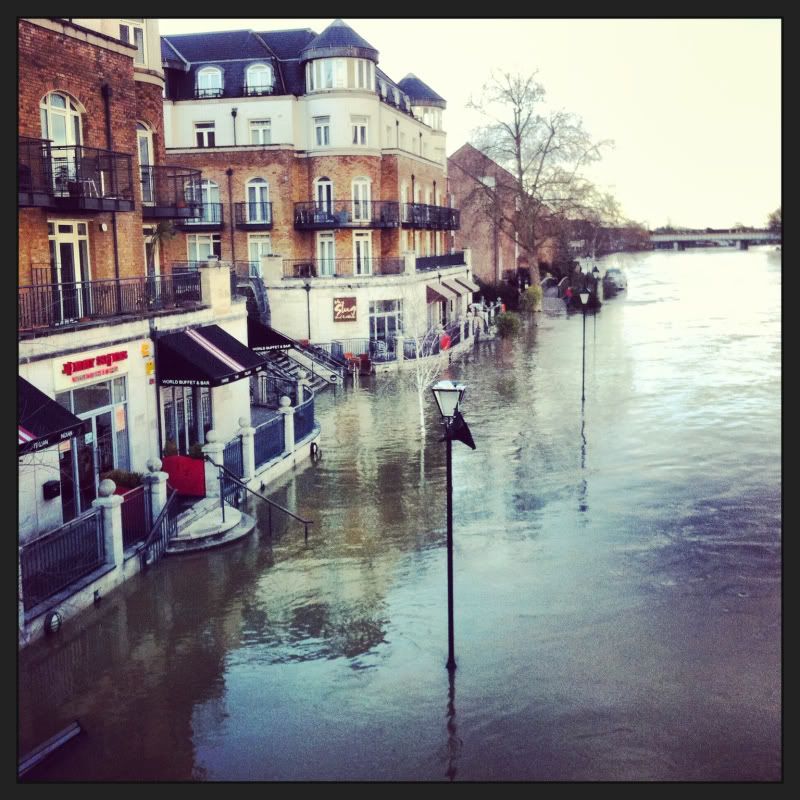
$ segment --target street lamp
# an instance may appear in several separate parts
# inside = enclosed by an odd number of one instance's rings
[[[583,335],[582,358],[582,404],[585,399],[585,331],[586,309],[589,296],[589,291],[585,286],[579,294],[582,305],[583,315]]]
[[[466,385],[448,380],[443,380],[436,383],[432,390],[445,427],[446,455],[447,502],[447,570],[448,592],[448,660],[446,666],[449,671],[457,669],[454,654],[453,595],[453,557],[452,512],[452,440],[456,439],[475,449],[475,445],[468,427],[459,410],[459,406],[466,389]]]
[[[309,345],[311,342],[311,336],[310,313],[310,297],[311,285],[309,281],[306,281],[303,287],[306,292],[307,298],[307,319],[308,335],[308,339]]]

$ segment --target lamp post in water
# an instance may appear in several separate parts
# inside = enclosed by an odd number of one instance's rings
[[[447,571],[448,593],[448,657],[446,668],[451,671],[457,669],[454,654],[453,589],[453,551],[452,516],[452,440],[456,439],[475,449],[475,445],[468,427],[459,410],[459,405],[467,387],[463,384],[444,380],[436,383],[432,388],[435,399],[442,418],[445,431],[443,440],[446,444],[447,521]]]
[[[581,399],[583,404],[585,397],[585,331],[586,309],[589,296],[589,291],[585,286],[579,294],[582,305],[583,317],[583,334],[582,357],[582,394]]]

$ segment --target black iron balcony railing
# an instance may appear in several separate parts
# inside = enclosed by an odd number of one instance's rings
[[[224,91],[222,87],[195,87],[194,92],[194,98],[199,99],[218,98],[223,96]]]
[[[454,208],[415,203],[403,203],[401,210],[401,218],[403,227],[419,228],[435,230],[456,230],[460,228],[460,211]]]
[[[259,96],[272,94],[274,90],[274,85],[244,85],[242,88],[242,96]]]
[[[185,230],[215,230],[220,229],[223,225],[223,203],[204,203],[200,209],[199,216],[183,219],[178,222],[178,227]]]
[[[392,228],[400,226],[399,203],[394,201],[385,201],[333,200],[329,202],[320,202],[316,201],[295,203],[295,228],[307,230],[341,228]]]
[[[240,228],[257,229],[271,229],[273,224],[272,211],[272,203],[264,201],[262,202],[240,202],[235,204],[235,218],[236,226]]]
[[[165,218],[182,219],[195,218],[201,213],[202,205],[201,182],[201,171],[196,169],[169,165],[160,166],[141,166],[142,197],[143,201],[142,213],[144,218]]]
[[[345,277],[349,278],[374,275],[393,275],[402,274],[404,270],[404,258],[368,258],[326,259],[292,259],[283,261],[283,277],[292,278],[328,277],[332,278]]]
[[[53,205],[54,188],[52,174],[52,165],[51,142],[47,140],[27,137],[18,137],[18,207],[49,207]]]
[[[416,272],[433,270],[445,267],[464,265],[464,255],[463,251],[458,251],[454,253],[421,257],[416,257]]]
[[[201,303],[199,272],[187,272],[168,276],[163,275],[115,280],[104,280],[22,286],[18,290],[18,330],[56,327],[73,323],[123,315],[140,315],[175,307],[181,308]]]

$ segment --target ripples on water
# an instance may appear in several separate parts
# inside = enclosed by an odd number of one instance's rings
[[[172,779],[774,780],[780,775],[780,254],[721,250],[612,257],[627,268],[629,289],[586,320],[586,403],[580,404],[582,318],[542,316],[517,342],[485,342],[446,373],[469,384],[464,411],[479,449],[454,445],[456,656],[459,665],[452,687],[447,682],[444,455],[433,402],[426,396],[426,435],[420,435],[416,396],[402,376],[384,375],[347,392],[319,397],[323,459],[293,474],[272,496],[315,522],[307,544],[298,528],[277,523],[270,537],[265,509],[258,507],[259,533],[228,550],[163,562],[66,627],[62,637],[24,650],[20,665],[20,748],[23,752],[78,717],[88,732],[42,772],[43,778]]]

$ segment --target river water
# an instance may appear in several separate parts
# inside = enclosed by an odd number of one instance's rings
[[[453,443],[456,672],[448,681],[444,453],[434,401],[426,398],[426,434],[420,433],[416,394],[403,377],[385,375],[318,399],[323,459],[294,472],[271,496],[315,522],[306,544],[301,526],[277,526],[270,537],[263,508],[254,535],[220,551],[165,559],[19,657],[19,751],[23,754],[77,718],[85,731],[29,777],[48,780],[771,780],[781,778],[781,253],[760,248],[744,252],[722,249],[611,256],[628,274],[628,289],[586,320],[585,402],[581,403],[583,319],[541,315],[514,341],[484,341],[445,373],[469,384],[462,408],[478,450]]]

